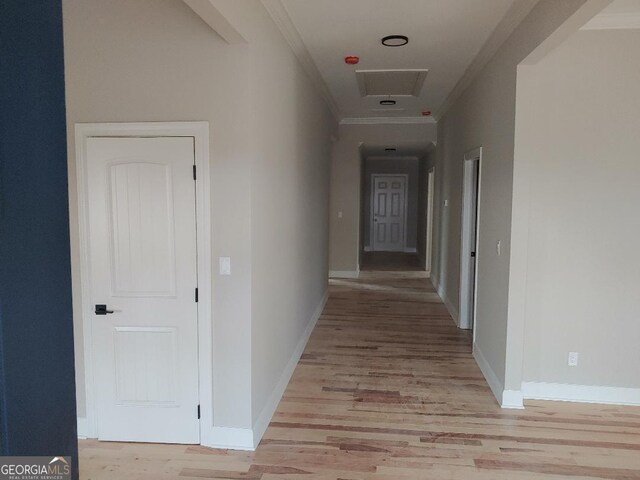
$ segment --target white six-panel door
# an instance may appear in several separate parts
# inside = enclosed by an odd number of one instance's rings
[[[373,209],[372,207],[371,232],[372,236],[371,243],[374,251],[404,251],[405,241],[405,218],[407,177],[403,175],[374,175],[372,179]]]
[[[93,313],[93,358],[99,440],[177,443],[200,443],[198,413],[198,348],[196,288],[197,284],[195,185],[193,178],[194,146],[192,137],[159,137],[155,138],[90,138],[87,142],[87,162],[89,229],[89,245],[92,305],[98,311],[105,304],[108,314]]]

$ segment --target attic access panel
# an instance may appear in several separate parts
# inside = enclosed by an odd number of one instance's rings
[[[427,69],[411,69],[407,70],[357,70],[356,74],[361,96],[419,96],[422,90],[428,71]]]

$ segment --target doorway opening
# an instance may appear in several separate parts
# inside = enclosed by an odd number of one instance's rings
[[[378,154],[372,147],[361,149],[362,160],[361,179],[361,223],[360,268],[364,271],[411,271],[424,272],[424,263],[418,252],[423,242],[421,229],[425,206],[420,196],[424,194],[424,186],[422,181],[421,160],[418,155],[402,156]]]
[[[479,232],[478,227],[480,196],[480,189],[482,154],[482,146],[466,153],[464,157],[463,186],[462,219],[461,258],[460,289],[459,329],[473,329],[475,318],[477,279],[478,245]]]

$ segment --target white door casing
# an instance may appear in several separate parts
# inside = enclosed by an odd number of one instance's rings
[[[76,124],[76,158],[80,244],[80,263],[86,405],[86,418],[79,418],[79,436],[106,439],[110,434],[109,409],[102,406],[104,390],[109,388],[121,411],[137,412],[128,425],[116,434],[118,438],[147,441],[213,444],[211,277],[209,162],[209,126],[207,122]],[[128,260],[129,245],[124,249],[111,239],[107,262],[118,278],[108,280],[110,298],[97,298],[104,295],[93,286],[94,272],[93,224],[97,223],[91,208],[95,181],[94,167],[89,158],[100,141],[114,141],[129,143],[162,145],[152,160],[116,153],[117,158],[100,188],[109,194],[108,200],[103,200],[104,207],[121,197],[120,206],[102,214],[110,219],[103,233],[118,225],[113,212],[125,228],[112,238],[126,239],[129,225],[139,226],[137,235],[131,235],[132,250],[149,241],[153,244]],[[111,387],[102,385],[101,377],[108,362],[95,362],[105,355],[113,361]],[[136,188],[140,184],[140,199],[131,198],[131,208],[123,209],[122,195]],[[163,377],[148,375],[134,386],[130,383],[145,368],[166,373]],[[100,345],[101,331],[112,328],[108,339],[113,347],[111,352],[102,351],[106,342]],[[94,315],[95,304],[106,304],[109,310],[121,310],[108,315]],[[174,303],[173,307],[154,311],[153,302]],[[169,206],[173,205],[175,227],[169,232]],[[167,255],[173,245],[174,261],[166,261]],[[125,305],[137,301],[144,305],[144,312],[140,315],[141,306]],[[171,314],[182,307],[185,312],[171,319]],[[195,285],[199,287],[198,304],[194,303]],[[180,248],[188,236],[191,249]],[[152,213],[143,217],[135,217],[143,209]],[[153,423],[150,419],[154,415],[163,417],[162,421]],[[178,163],[182,172],[176,177],[174,170]],[[154,321],[135,323],[146,316]],[[194,182],[194,160],[199,178]],[[188,207],[190,216],[178,211]],[[119,384],[114,381],[116,373],[120,374]],[[188,274],[190,286],[183,285]],[[116,357],[126,360],[116,365]],[[177,381],[178,388],[172,388],[172,381]],[[170,355],[158,355],[166,350]],[[143,232],[152,229],[153,235]],[[158,275],[149,276],[151,270]]]
[[[482,153],[482,146],[466,153],[464,157],[462,213],[461,225],[460,282],[459,328],[466,329],[474,329],[476,304],[478,247],[479,230],[478,232],[480,209],[480,196]]]
[[[434,203],[435,172],[434,166],[428,170],[427,185],[427,200],[426,223],[427,227],[426,230],[425,253],[425,270],[430,277],[432,266],[433,236]]]
[[[405,248],[406,228],[407,192],[408,176],[403,174],[396,175],[372,175],[372,197],[370,242],[373,251],[384,251],[403,252]]]

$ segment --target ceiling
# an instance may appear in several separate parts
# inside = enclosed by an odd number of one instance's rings
[[[640,13],[640,0],[614,0],[611,4],[602,11],[600,15],[615,14],[635,14]]]
[[[582,29],[587,30],[627,29],[636,29],[640,28],[640,0],[615,0],[610,4],[597,15],[590,20]]]
[[[341,117],[351,118],[384,117],[422,117],[422,111],[437,111],[512,5],[515,0],[280,0],[337,106]],[[424,86],[419,95],[393,97],[397,102],[396,106],[383,107],[378,103],[384,98],[377,96],[361,97],[355,70],[377,70],[381,69],[428,69]],[[409,36],[409,45],[393,48],[383,46],[380,41],[382,37],[395,34]],[[360,56],[360,63],[355,66],[346,65],[343,58],[348,55]]]

